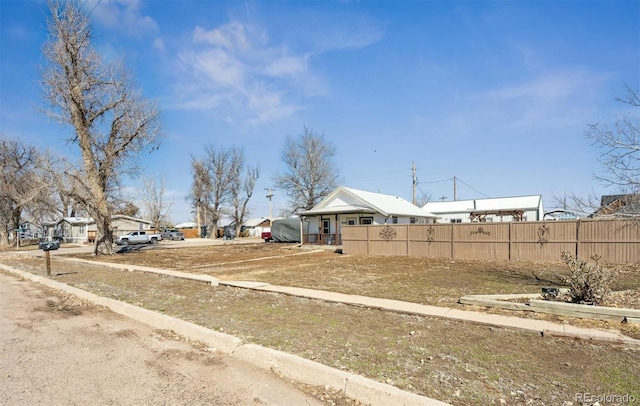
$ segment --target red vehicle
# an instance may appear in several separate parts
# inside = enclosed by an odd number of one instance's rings
[[[272,239],[272,237],[271,232],[262,232],[261,234],[261,238],[266,242],[270,242]]]

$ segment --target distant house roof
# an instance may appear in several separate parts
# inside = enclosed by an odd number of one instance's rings
[[[270,222],[269,218],[263,218],[265,217],[261,218],[257,218],[251,219],[246,220],[243,224],[243,226],[251,228],[252,227],[257,227],[270,224]]]
[[[433,214],[428,212],[399,197],[390,195],[359,190],[341,186],[334,190],[315,206],[310,210],[297,213],[298,215],[303,216],[330,214],[366,213],[371,214],[379,213],[385,216],[401,216],[421,218],[438,218]]]
[[[64,221],[65,222],[74,225],[87,224],[91,224],[95,223],[94,219],[90,217],[64,217],[54,221],[47,222],[43,222],[43,225],[52,226]],[[127,219],[133,221],[147,224],[151,224],[151,221],[124,215],[112,215],[112,219]]]
[[[621,218],[636,217],[640,216],[640,193],[635,194],[605,195],[601,196],[601,207],[592,215],[589,217],[608,217]]]
[[[529,196],[490,198],[467,200],[432,202],[428,202],[422,208],[436,214],[467,212],[478,212],[524,210],[538,210],[542,204],[542,195],[531,195]]]
[[[187,229],[190,228],[195,228],[197,227],[197,223],[193,222],[183,222],[185,223],[176,224],[174,227],[178,229],[179,228]]]
[[[123,219],[130,220],[136,222],[148,224],[151,224],[152,222],[148,220],[143,219],[125,215],[112,215],[112,219]]]

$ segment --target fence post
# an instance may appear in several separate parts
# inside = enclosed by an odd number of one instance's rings
[[[576,258],[579,258],[580,246],[581,240],[580,229],[581,221],[579,218],[576,222],[576,239],[575,254]]]
[[[512,260],[512,228],[513,222],[509,222],[508,225],[508,261],[511,262]]]
[[[407,225],[406,228],[406,256],[409,257],[410,255],[409,251],[410,241],[409,242],[410,238],[409,229],[410,225]]]
[[[366,228],[366,239],[367,245],[366,243],[367,249],[367,255],[371,254],[370,253],[370,245],[369,230],[370,232],[371,225],[367,225]]]
[[[455,228],[453,223],[451,223],[450,226],[451,230],[450,234],[451,242],[451,259],[454,260],[455,258]]]

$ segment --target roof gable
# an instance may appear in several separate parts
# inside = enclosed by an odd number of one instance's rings
[[[436,216],[399,197],[385,194],[369,192],[345,187],[341,186],[334,190],[315,206],[310,210],[299,214],[308,215],[335,213],[364,212],[369,213],[379,213],[385,216],[401,216],[427,218],[435,218]]]

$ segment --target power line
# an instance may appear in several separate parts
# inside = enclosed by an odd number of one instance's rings
[[[492,198],[491,197],[483,193],[469,185],[463,181],[459,178],[455,178],[459,181],[474,191],[488,198]]]

